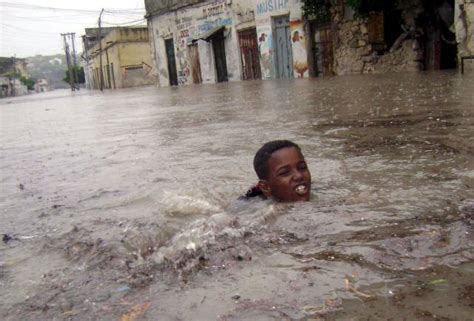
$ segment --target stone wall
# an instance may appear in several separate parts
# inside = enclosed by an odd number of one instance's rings
[[[458,46],[459,56],[463,56],[474,55],[474,2],[470,1],[462,0],[456,0],[455,11],[455,23],[456,39]]]
[[[419,62],[420,55],[419,46],[415,39],[406,39],[390,50],[386,47],[385,50],[377,50],[369,41],[369,33],[368,18],[357,18],[352,15],[345,12],[348,8],[342,5],[332,7],[331,13],[332,17],[334,37],[334,72],[338,75],[365,73],[378,73],[408,71],[416,71],[422,69]]]

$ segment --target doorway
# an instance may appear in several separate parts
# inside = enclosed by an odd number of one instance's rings
[[[175,56],[174,45],[173,39],[166,39],[165,41],[165,45],[168,64],[168,68],[169,80],[171,86],[177,86],[178,84],[178,80],[177,73]]]
[[[451,30],[454,23],[454,0],[445,0],[443,1],[425,1],[425,13],[418,18],[418,23],[424,27],[425,69],[432,70],[457,68],[457,46],[455,33]]]
[[[293,62],[291,44],[291,36],[289,24],[289,16],[283,16],[281,17],[277,17],[273,19],[273,24],[275,32],[276,59],[277,78],[293,78]]]
[[[256,29],[254,28],[249,30],[239,32],[239,43],[241,52],[242,74],[242,79],[245,80],[257,79],[261,79],[261,71],[260,67],[258,46]]]
[[[197,44],[193,44],[188,46],[188,51],[189,59],[191,62],[191,71],[193,82],[194,84],[198,84],[202,83],[202,78],[200,64],[200,60],[199,56],[198,45]]]
[[[332,75],[334,74],[333,69],[333,58],[332,41],[332,37],[331,26],[327,24],[323,25],[320,25],[314,22],[311,24],[312,44],[311,42],[313,65],[313,69],[312,74],[317,77]]]
[[[221,30],[211,37],[214,56],[216,70],[217,78],[217,82],[223,82],[228,81],[228,77],[226,61],[225,46],[224,39],[224,34],[223,30]]]

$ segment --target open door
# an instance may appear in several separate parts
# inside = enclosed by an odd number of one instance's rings
[[[217,76],[217,82],[221,82],[228,81],[228,77],[226,61],[224,38],[223,30],[222,30],[211,37],[214,55],[215,64]]]
[[[188,47],[188,55],[191,62],[191,71],[193,82],[194,84],[198,84],[202,83],[202,79],[200,65],[200,60],[199,56],[198,45],[197,44],[193,44],[189,46]]]
[[[166,39],[165,41],[165,45],[168,64],[168,70],[170,85],[173,86],[177,86],[178,84],[177,72],[176,65],[174,46],[174,44],[173,39]]]
[[[258,49],[256,29],[255,28],[248,30],[239,32],[239,43],[241,52],[242,72],[242,80],[261,79],[261,72],[259,58],[259,53]]]

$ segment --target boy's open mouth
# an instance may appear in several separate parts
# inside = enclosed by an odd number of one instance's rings
[[[306,184],[302,184],[297,186],[296,186],[295,190],[296,194],[300,195],[304,195],[308,192],[308,188]]]

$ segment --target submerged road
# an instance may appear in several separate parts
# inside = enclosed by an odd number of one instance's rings
[[[0,237],[0,320],[241,320],[471,320],[474,294],[472,225],[474,212],[474,73],[437,72],[433,73],[352,76],[317,79],[243,82],[173,88],[150,87],[109,92],[75,92],[59,91],[1,100],[0,165]],[[261,201],[242,204],[234,200],[256,181],[252,166],[253,154],[266,140],[289,139],[301,145],[313,177],[311,202],[287,205]]]

